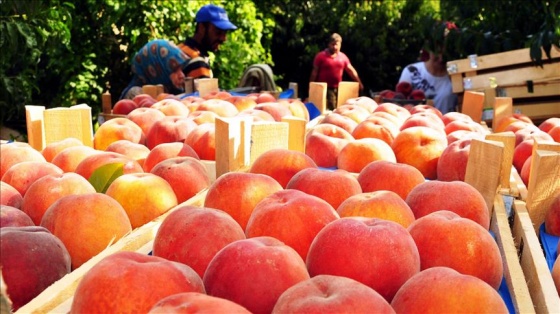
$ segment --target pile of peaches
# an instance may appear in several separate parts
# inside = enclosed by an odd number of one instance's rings
[[[120,252],[109,255],[89,269],[76,288],[71,307],[71,313],[103,312],[170,313],[188,310],[201,313],[381,312],[385,313],[438,312],[469,312],[508,313],[508,306],[498,291],[505,273],[498,245],[489,231],[490,215],[482,194],[464,181],[471,140],[483,137],[490,131],[459,112],[443,114],[431,106],[419,105],[407,109],[392,103],[378,104],[369,97],[356,97],[308,126],[304,152],[273,148],[259,156],[245,172],[229,172],[215,179],[209,176],[204,160],[215,160],[215,118],[222,117],[250,116],[256,121],[279,121],[287,115],[310,121],[307,111],[301,100],[276,100],[269,94],[238,96],[219,91],[204,98],[160,95],[158,100],[139,94],[126,113],[124,102],[115,104],[113,113],[124,115],[102,123],[95,133],[93,149],[72,138],[49,144],[40,153],[24,142],[0,144],[2,276],[14,311],[19,309],[52,284],[80,266],[135,229],[168,212],[153,241],[152,253]],[[529,161],[523,153],[535,138],[560,141],[560,118],[551,118],[537,127],[526,117],[518,115],[499,126],[500,131],[513,131],[518,139],[514,161],[515,168]],[[204,192],[204,206],[191,206],[188,200]],[[560,217],[560,207],[550,210],[552,217]],[[559,284],[560,265],[553,276]]]

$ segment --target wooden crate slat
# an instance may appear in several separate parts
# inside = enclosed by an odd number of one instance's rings
[[[538,119],[552,117],[557,116],[555,117],[560,117],[560,100],[556,101],[541,103],[519,104],[513,104],[514,112],[522,113],[533,119]]]
[[[533,82],[533,90],[530,92],[527,85],[527,81],[519,84],[514,84],[510,86],[498,87],[497,95],[501,96],[505,96],[515,98],[530,98],[539,97],[556,96],[560,96],[560,78],[552,78],[554,79],[544,81],[540,80]]]
[[[498,86],[505,86],[514,85],[531,80],[539,80],[556,78],[560,72],[560,62],[557,62],[549,64],[545,64],[543,68],[534,66],[495,72],[483,74],[463,79],[464,85],[470,86],[469,88],[465,88],[465,90],[476,90],[491,87],[491,78],[494,79]],[[470,79],[470,84],[465,82]]]

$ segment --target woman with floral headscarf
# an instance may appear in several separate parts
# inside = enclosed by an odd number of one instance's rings
[[[122,92],[120,99],[131,99],[140,93],[142,85],[163,85],[166,93],[175,94],[182,93],[184,88],[184,81],[185,77],[182,70],[190,58],[185,54],[173,43],[167,40],[157,39],[149,42],[145,45],[137,52],[132,61],[132,69],[133,77],[129,85]]]

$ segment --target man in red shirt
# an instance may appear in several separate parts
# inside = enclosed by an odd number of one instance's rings
[[[324,50],[320,52],[314,57],[313,68],[310,79],[311,82],[323,82],[327,83],[327,108],[334,111],[337,101],[338,86],[342,79],[344,70],[355,82],[356,80],[359,84],[359,89],[363,91],[363,85],[359,77],[357,72],[346,55],[340,51],[342,40],[341,36],[334,32],[330,37],[328,47]]]

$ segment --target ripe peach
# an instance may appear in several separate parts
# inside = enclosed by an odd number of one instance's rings
[[[83,145],[84,146],[77,146],[69,147],[65,149],[60,152],[52,159],[51,163],[57,166],[65,172],[75,172],[78,165],[83,159],[96,153],[103,152],[103,151],[96,150],[91,147]]]
[[[64,245],[59,239],[44,228],[39,226],[27,226],[25,227],[5,227],[0,229],[0,263],[2,270],[2,276],[7,288],[7,293],[12,303],[12,310],[16,311],[33,299],[49,286],[70,272],[70,256]],[[1,310],[10,312],[10,308]]]
[[[178,203],[181,203],[191,198],[201,191],[209,187],[211,180],[206,169],[206,166],[199,160],[192,157],[184,156],[186,157],[174,157],[162,161],[152,168],[150,172],[163,178],[170,184],[177,198]]]
[[[497,290],[503,278],[503,271],[502,260],[498,246],[491,234],[479,224],[469,219],[461,217],[452,211],[440,210],[419,218],[407,228],[413,238],[419,251],[422,270],[433,267],[440,266],[449,267],[461,273],[479,278]]]
[[[23,199],[21,193],[9,184],[3,181],[0,181],[0,205],[4,205],[14,207],[20,209]]]
[[[198,111],[191,112],[188,116],[188,117],[193,119],[193,121],[199,125],[201,124],[208,123],[215,123],[216,118],[219,117],[217,113],[210,111],[202,111],[196,110]]]
[[[204,111],[211,111],[217,113],[221,117],[232,117],[240,113],[236,106],[229,102],[222,99],[208,99],[203,101],[198,105],[197,110]]]
[[[259,121],[271,121],[271,122],[275,121],[274,117],[269,113],[265,111],[261,110],[253,109],[245,109],[237,114],[236,117],[243,117],[248,116],[252,118],[254,122]]]
[[[61,240],[71,256],[72,270],[77,268],[116,241],[131,231],[130,221],[121,205],[109,196],[99,193],[65,195],[51,205],[44,214],[40,225],[47,229]]]
[[[296,284],[284,292],[280,297],[272,310],[272,314],[289,313],[390,313],[395,313],[389,303],[377,292],[364,284],[352,279],[346,277],[329,275],[318,275],[314,277]]]
[[[354,139],[352,135],[340,127],[332,124],[318,124],[306,133],[305,149],[305,153],[313,159],[317,166],[329,168],[330,167],[335,167],[337,163],[337,157],[344,146],[349,142]]]
[[[53,164],[45,161],[25,161],[15,164],[6,171],[1,180],[13,187],[24,197],[29,187],[40,178],[50,174],[62,174],[63,172],[60,168]]]
[[[365,119],[378,118],[382,118],[389,121],[393,122],[397,129],[398,130],[404,121],[406,119],[403,119],[386,111],[375,111]]]
[[[351,118],[335,112],[332,112],[327,115],[321,120],[320,124],[326,123],[336,125],[342,128],[349,133],[352,133],[358,124],[358,122],[357,122]]]
[[[206,293],[201,278],[189,266],[157,257],[129,251],[120,251],[104,258],[90,269],[83,277],[76,289],[72,303],[70,313],[90,313],[95,312],[114,313],[118,312],[129,313],[146,313],[159,301],[168,296],[184,292],[193,292]]]
[[[487,132],[482,126],[482,125],[471,120],[458,119],[450,122],[446,124],[444,130],[447,135],[451,134],[451,133],[459,130],[463,130],[475,132],[483,134],[487,133]]]
[[[238,110],[240,112],[245,111],[243,110],[253,109],[257,104],[256,100],[246,96],[232,96],[224,100],[232,103]]]
[[[155,103],[157,101],[155,98],[148,94],[143,93],[141,94],[135,95],[132,100],[138,104],[138,105],[142,105],[141,103],[144,101],[151,104]]]
[[[483,196],[473,186],[461,181],[426,181],[413,188],[405,200],[415,214],[416,220],[438,210],[448,210],[454,212],[460,216],[475,221],[488,231],[490,224],[490,214]]]
[[[12,142],[14,143],[0,144],[0,178],[2,178],[6,171],[12,166],[20,162],[27,161],[46,161],[43,155],[32,147],[27,143],[19,142]]]
[[[112,110],[112,114],[116,114],[125,115],[129,114],[132,111],[137,108],[139,108],[139,105],[131,99],[121,99],[116,102],[113,106]]]
[[[420,171],[414,167],[410,165],[382,160],[369,163],[360,173],[357,178],[363,192],[372,192],[382,190],[392,191],[399,195],[404,201],[411,190],[416,186],[425,181],[424,177]]]
[[[32,184],[23,198],[21,209],[24,212],[31,218],[35,225],[40,225],[43,215],[52,204],[61,198],[67,195],[90,194],[96,192],[95,188],[83,177],[75,173],[68,173],[47,175],[39,179]]]
[[[386,103],[388,102],[380,104],[377,108],[376,108],[374,112],[386,112],[398,118],[401,123],[405,121],[411,114],[408,110],[396,104],[392,103]]]
[[[527,129],[538,130],[538,127],[531,123],[526,122],[524,121],[518,120],[513,122],[506,127],[503,132],[507,132],[510,131],[515,133],[520,130],[523,129]]]
[[[244,231],[248,221],[256,205],[267,196],[283,189],[281,185],[273,178],[267,175],[255,173],[237,172],[229,172],[222,175],[213,182],[208,189],[204,203],[204,207],[216,208],[224,211],[233,217],[239,224]]]
[[[133,229],[142,226],[166,212],[178,204],[177,198],[170,184],[163,178],[151,173],[132,173],[125,174],[117,178],[111,183],[107,189],[106,194],[116,200],[124,209],[129,219]]]
[[[543,131],[547,133],[554,127],[560,125],[560,117],[550,117],[552,118],[548,118],[538,125],[538,128]]]
[[[374,192],[361,193],[350,197],[343,201],[336,210],[341,217],[345,217],[358,216],[372,218],[378,218],[395,222],[406,228],[415,220],[414,214],[406,202],[397,194],[391,191],[376,191]]]
[[[245,233],[236,221],[229,215],[223,211],[211,208],[186,205],[180,205],[164,219],[154,239],[153,250],[153,255],[188,265],[202,278],[210,261],[216,254],[220,250],[227,245],[237,240],[245,239]]]
[[[389,302],[405,282],[420,270],[420,258],[414,241],[406,229],[396,222],[375,218],[353,217],[345,217],[332,222],[326,226],[317,234],[310,247],[306,262],[310,276],[314,277],[322,274],[343,276],[359,281],[375,290]]]
[[[380,139],[374,138],[364,138],[350,141],[349,143],[345,145],[339,153],[337,160],[337,168],[349,171],[350,172],[358,173],[366,166],[370,163],[377,160],[385,160],[393,162],[396,162],[396,157],[390,145]]]
[[[193,148],[201,160],[208,160],[215,161],[216,157],[216,149],[215,136],[216,136],[214,123],[204,123],[198,125],[191,130],[187,136],[184,142],[186,144]]]
[[[141,128],[134,122],[126,118],[122,118],[118,117],[107,121],[100,125],[94,135],[94,148],[103,151],[112,143],[118,140],[126,139],[136,143],[144,144],[145,140],[145,136]]]
[[[290,150],[282,148],[277,148],[266,151],[256,158],[249,170],[250,173],[256,173],[268,175],[276,180],[284,188],[296,173],[304,169],[311,168],[317,168],[317,166],[311,157],[302,152]]]
[[[162,119],[156,121],[151,127],[149,132],[146,136],[146,145],[150,150],[159,144],[163,143],[178,142],[184,142],[187,136],[197,125],[193,118],[178,116],[167,116]]]
[[[440,132],[445,132],[445,126],[443,122],[437,114],[427,111],[422,111],[424,112],[419,112],[412,114],[407,118],[403,122],[403,123],[400,127],[401,131],[407,128],[418,126],[430,127]]]
[[[204,285],[208,295],[227,299],[243,306],[254,314],[270,313],[282,293],[294,285],[310,278],[304,262],[294,249],[284,244],[279,240],[272,237],[263,236],[243,240],[239,240],[229,244],[217,253],[208,266],[203,278]]]
[[[148,314],[188,313],[205,314],[225,313],[236,314],[252,314],[247,309],[240,305],[228,300],[221,298],[210,296],[206,294],[197,292],[185,292],[168,296],[157,302],[150,310]]]
[[[162,112],[166,116],[180,116],[185,117],[189,115],[190,111],[183,103],[178,100],[174,99],[164,99],[155,103],[150,107],[158,110]]]
[[[258,94],[256,100],[257,104],[268,102],[275,102],[276,100],[276,98],[271,94],[266,92],[262,92]]]
[[[142,166],[135,160],[124,155],[118,153],[112,152],[107,152],[103,151],[103,152],[96,153],[86,157],[76,166],[75,172],[79,174],[85,178],[89,180],[94,171],[103,166],[108,164],[119,163],[123,164],[123,174],[134,173],[142,173],[143,171]]]
[[[188,145],[184,143],[178,142],[172,142],[170,143],[162,143],[155,146],[146,157],[143,166],[144,172],[150,172],[153,167],[163,160],[175,157],[192,157],[196,159],[200,159],[197,153]]]
[[[6,205],[0,205],[0,228],[7,227],[16,227],[31,226],[35,226],[35,224],[29,216],[24,212],[18,208]]]
[[[272,102],[265,102],[259,103],[253,108],[256,110],[260,110],[264,111],[268,113],[273,117],[276,122],[281,122],[283,117],[292,116],[292,113],[288,106],[282,105],[277,102],[276,103],[276,100]]]
[[[150,151],[145,145],[137,143],[132,142],[129,140],[118,140],[108,145],[105,151],[110,152],[114,152],[119,153],[135,160],[142,166],[144,162],[145,158],[146,158]]]
[[[343,104],[333,110],[333,113],[341,114],[343,116],[349,117],[357,123],[359,123],[365,120],[371,113],[370,111],[369,111],[365,108],[364,107],[353,104]]]
[[[391,303],[394,310],[398,313],[502,313],[509,313],[508,309],[504,301],[498,292],[493,288],[482,280],[476,277],[462,274],[448,267],[433,267],[424,270],[415,275],[406,282],[397,293]]]
[[[447,145],[447,141],[445,133],[440,132],[431,128],[422,126],[411,127],[401,131],[393,141],[392,147],[398,162],[408,164],[414,166],[423,174],[426,179],[435,179],[437,176],[437,162]]]
[[[437,168],[437,179],[441,181],[464,181],[465,177],[472,139],[470,138],[464,138],[456,141],[445,148],[438,161]]]
[[[544,221],[546,233],[556,236],[560,236],[560,193],[556,193],[548,209],[547,209]]]
[[[129,113],[126,117],[130,120],[134,122],[139,126],[140,126],[145,136],[148,134],[150,129],[155,122],[165,117],[165,114],[157,109],[144,107],[139,108],[135,109]]]
[[[310,121],[310,117],[308,109],[302,101],[298,99],[278,99],[277,102],[281,105],[287,106],[291,112],[291,115],[295,117],[300,118],[306,121]]]
[[[333,207],[325,201],[317,197],[298,190],[290,189],[275,192],[266,197],[257,204],[252,213],[248,221],[245,231],[247,238],[263,236],[272,236],[293,248],[305,261],[310,244],[318,232],[327,224],[339,218],[339,216]]]
[[[75,138],[70,137],[63,140],[47,144],[41,153],[45,158],[46,161],[51,162],[56,155],[60,152],[66,148],[70,147],[79,146],[83,146],[83,144],[80,140]]]
[[[447,138],[448,146],[455,142],[459,140],[468,138],[473,139],[478,139],[483,140],[485,139],[485,135],[483,133],[475,132],[467,130],[458,130],[452,132],[447,135]]]
[[[560,143],[560,126],[556,126],[551,129],[550,129],[548,133],[552,139],[556,142]]]
[[[319,197],[329,203],[335,210],[346,198],[363,192],[355,176],[347,171],[339,169],[334,171],[325,170],[317,168],[308,168],[300,171],[293,176],[286,186],[286,189],[295,189]]]
[[[391,145],[396,135],[400,132],[396,124],[384,118],[374,116],[370,116],[365,120],[360,123],[356,126],[351,134],[355,139],[368,138],[377,138],[382,140],[388,144]]]
[[[366,109],[367,109],[367,111],[371,113],[378,107],[378,103],[373,99],[371,97],[363,96],[358,96],[360,97],[351,98],[346,100],[344,104],[348,104],[357,105]]]
[[[420,104],[413,106],[411,110],[409,110],[411,114],[412,115],[416,113],[423,112],[427,112],[432,113],[439,117],[441,121],[442,117],[443,119],[443,114],[440,110],[433,106],[425,104]]]
[[[474,121],[471,117],[466,114],[460,112],[456,112],[452,111],[453,112],[449,112],[443,115],[441,118],[445,125],[446,125],[453,121],[460,120]]]
[[[520,177],[525,185],[526,186],[530,185],[529,184],[531,167],[532,163],[532,156],[529,156],[525,161],[523,165],[519,174]]]
[[[554,141],[554,139],[547,133],[537,128],[524,128],[526,129],[521,129],[515,132],[515,146],[519,145],[521,142],[525,140],[530,138],[539,140],[540,141]]]
[[[532,154],[534,143],[534,139],[530,138],[525,140],[520,143],[514,148],[513,157],[512,163],[516,170],[520,173],[525,162]]]

